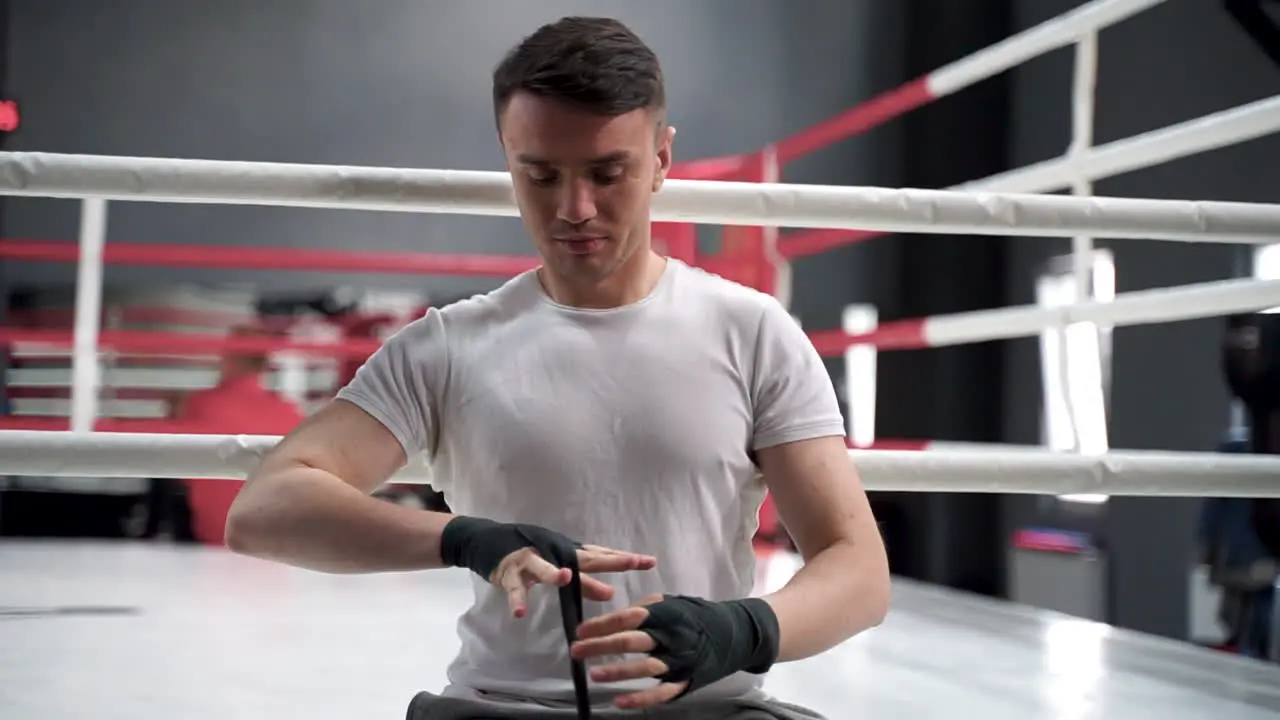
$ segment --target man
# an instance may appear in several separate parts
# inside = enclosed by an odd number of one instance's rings
[[[650,247],[650,207],[671,164],[674,130],[666,122],[662,72],[651,50],[622,24],[603,18],[566,18],[536,30],[505,57],[492,76],[496,120],[521,216],[544,263],[488,294],[431,311],[389,339],[331,405],[286,438],[247,482],[228,521],[228,543],[240,552],[328,572],[404,571],[458,565],[474,570],[475,603],[460,619],[461,652],[452,664],[443,698],[424,693],[414,700],[409,717],[457,720],[469,718],[574,717],[570,660],[587,660],[597,717],[616,717],[620,709],[659,708],[658,718],[803,718],[812,713],[768,699],[758,688],[770,665],[813,656],[880,622],[888,609],[889,579],[884,548],[843,439],[844,426],[829,377],[804,333],[775,299],[656,254]],[[751,541],[766,485],[807,563],[784,588],[764,598],[750,598],[755,565]],[[457,515],[416,511],[368,500],[367,495],[413,455],[429,457],[434,481]],[[573,572],[535,548],[564,548],[569,538],[586,543],[575,551],[588,616],[569,649],[556,593]]]
[[[214,387],[190,393],[175,403],[172,416],[182,427],[182,432],[205,434],[234,434],[275,435],[289,432],[303,420],[303,414],[297,406],[277,393],[264,387],[264,380],[271,366],[269,355],[259,352],[227,352],[220,358],[218,383]],[[191,478],[180,483],[185,487],[185,501],[191,514],[190,523],[193,537],[201,543],[223,545],[227,516],[240,484],[217,479]],[[154,507],[169,504],[180,524],[179,493],[171,481],[153,481],[153,487],[160,494]],[[231,327],[227,334],[230,339],[268,338],[274,335],[259,323]],[[162,511],[154,519],[160,521]]]

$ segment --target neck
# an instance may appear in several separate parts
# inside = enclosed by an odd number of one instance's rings
[[[561,277],[557,277],[544,266],[537,271],[539,279],[545,291],[552,300],[562,305],[585,309],[608,309],[620,307],[641,301],[651,293],[660,280],[666,267],[667,259],[648,248],[638,251],[611,275],[593,283],[578,283]]]
[[[223,369],[219,381],[219,386],[228,386],[249,378],[257,374],[254,370],[232,365]]]

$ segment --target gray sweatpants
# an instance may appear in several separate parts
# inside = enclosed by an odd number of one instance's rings
[[[611,708],[594,709],[592,713],[593,720],[742,720],[824,720],[822,716],[806,708],[771,700],[743,700],[730,700],[682,701],[641,711],[630,711]],[[465,698],[443,697],[424,691],[417,694],[410,703],[405,720],[575,720],[577,711],[571,707],[519,707]]]

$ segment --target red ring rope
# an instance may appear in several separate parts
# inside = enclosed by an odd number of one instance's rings
[[[405,253],[223,246],[183,246],[113,242],[105,245],[103,263],[111,264],[270,270],[300,270],[353,273],[430,274],[509,277],[537,266],[537,257],[478,255]],[[926,75],[879,95],[775,144],[774,156],[778,165],[803,157],[836,142],[870,130],[935,99]],[[727,241],[720,258],[708,258],[707,267],[730,278],[763,289],[772,282],[764,268],[769,261],[758,246],[764,238],[757,233],[741,233],[742,237]],[[680,162],[671,169],[671,177],[689,179],[765,179],[762,152]],[[0,239],[0,259],[48,262],[77,262],[80,249],[72,242],[9,238]],[[778,253],[785,258],[799,257],[879,235],[871,232],[832,230],[793,233],[778,239]],[[101,339],[105,345],[111,337],[118,352],[152,352],[165,337],[181,346],[226,351],[225,339],[187,340],[185,335],[132,335],[125,331],[106,331]],[[696,241],[691,227],[668,224],[672,254],[694,260]],[[17,328],[0,328],[0,342],[63,343],[47,333],[39,341]],[[815,339],[830,342],[824,335]]]
[[[150,331],[118,330],[103,330],[99,336],[99,347],[102,351],[134,355],[158,354],[163,355],[212,355],[281,352],[286,351],[313,354],[338,358],[368,358],[382,343],[372,339],[345,339],[339,343],[276,339],[267,337],[203,335]],[[74,335],[67,331],[15,328],[0,328],[0,344],[22,343],[52,348],[72,348]]]
[[[537,257],[514,256],[370,252],[285,248],[191,245],[170,245],[112,242],[105,245],[103,260],[107,264],[266,270],[302,270],[350,273],[438,274],[460,276],[512,276],[538,266],[541,261]],[[80,249],[75,242],[5,238],[0,240],[0,258],[44,262],[77,262]]]
[[[930,346],[925,335],[925,328],[928,318],[917,318],[896,321],[882,324],[875,330],[867,333],[851,334],[838,330],[811,331],[807,334],[821,356],[827,358],[842,357],[845,351],[852,345],[870,345],[879,350],[906,350],[926,348]]]
[[[431,274],[508,277],[538,266],[536,257],[368,252],[282,248],[182,246],[113,242],[104,246],[104,264],[272,270],[301,270],[350,273]],[[780,166],[840,141],[868,131],[936,99],[927,75],[888,91],[774,144],[768,151],[697,160],[675,165],[669,175],[675,179],[773,181],[767,162]],[[297,351],[351,359],[369,356],[380,344],[373,340],[345,340],[341,343],[316,343],[267,338],[215,336],[146,331],[104,330],[99,335],[99,347],[125,355],[216,355],[239,352]],[[674,256],[699,263],[734,280],[768,290],[772,279],[762,231],[727,233],[720,257],[698,258],[693,225],[663,224],[666,248]],[[875,344],[885,350],[924,347],[923,319],[889,324],[870,334],[852,337],[839,331],[821,331],[809,335],[824,356],[840,354],[852,342]],[[777,253],[784,258],[797,258],[881,235],[870,231],[815,230],[786,234],[777,240]],[[44,262],[77,262],[80,251],[75,243],[24,239],[0,239],[0,258]],[[24,343],[47,348],[70,349],[73,337],[70,332],[41,329],[0,328],[0,344]],[[181,421],[159,420],[100,419],[95,426],[101,431],[183,433]],[[66,421],[61,419],[0,417],[0,428],[66,430]],[[893,449],[922,449],[927,443],[912,441],[881,441],[875,446]],[[175,320],[197,316],[175,310],[165,315]]]
[[[739,179],[760,182],[779,182],[781,166],[844,139],[864,133],[940,97],[984,79],[1025,59],[1018,52],[977,53],[877,96],[831,118],[757,152],[744,155],[704,159],[678,165],[670,171],[673,178],[705,180]],[[342,272],[433,273],[459,275],[514,275],[537,264],[537,259],[405,254],[380,254],[288,249],[180,247],[112,243],[106,246],[104,262],[177,266],[312,270]],[[720,255],[698,264],[729,278],[772,294],[776,275],[775,258],[794,259],[877,237],[884,233],[850,230],[816,230],[793,232],[777,237],[773,228],[745,232],[726,229]],[[109,330],[101,333],[100,344],[121,351],[172,353],[182,348],[215,353],[240,350],[263,351],[287,349],[334,354],[338,347],[351,350],[353,355],[368,355],[377,343],[314,344],[272,340],[255,343],[249,338],[215,338]],[[822,356],[841,355],[850,344],[869,344],[885,350],[928,347],[927,317],[886,324],[875,332],[853,336],[836,329],[809,334]],[[50,261],[76,261],[78,250],[68,243],[54,251],[49,244],[22,240],[0,240],[0,257]],[[655,244],[672,256],[696,262],[696,236],[693,225],[662,224],[662,237],[655,231]],[[40,342],[71,346],[71,334],[0,328],[0,342]],[[1080,29],[1032,39],[1040,53],[1074,40]],[[890,449],[925,449],[927,441],[879,441],[874,447]],[[98,421],[98,430],[131,428],[142,433],[143,421]],[[767,531],[776,523],[770,505],[761,509],[761,531]],[[168,421],[154,423],[157,432],[179,432],[179,424]],[[0,418],[0,426],[14,420]]]

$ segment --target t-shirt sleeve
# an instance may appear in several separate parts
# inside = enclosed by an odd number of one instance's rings
[[[769,300],[760,319],[755,347],[752,386],[754,414],[754,433],[752,446],[755,450],[796,441],[834,435],[845,436],[846,430],[833,384],[820,356],[796,320],[777,301]]]
[[[423,317],[407,325],[392,336],[361,366],[351,381],[337,393],[336,398],[356,405],[383,424],[400,442],[407,457],[412,458],[424,451],[434,451],[438,420],[439,394],[448,371],[447,341],[442,320],[438,310],[432,309]]]

